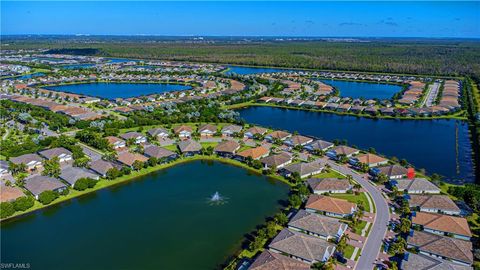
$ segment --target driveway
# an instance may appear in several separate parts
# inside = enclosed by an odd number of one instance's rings
[[[382,245],[384,237],[386,233],[388,224],[390,217],[388,205],[380,190],[369,182],[367,176],[354,173],[351,169],[345,166],[339,165],[332,161],[327,159],[324,159],[326,163],[330,165],[331,168],[345,175],[352,175],[353,179],[359,183],[371,196],[376,208],[375,220],[373,224],[368,237],[367,237],[365,245],[362,250],[362,253],[354,269],[363,270],[369,270],[374,268],[378,254]]]

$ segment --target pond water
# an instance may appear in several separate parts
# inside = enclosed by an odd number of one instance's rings
[[[268,217],[274,215],[280,208],[279,201],[287,198],[288,186],[261,175],[253,174],[243,169],[217,162],[195,161],[157,172],[120,186],[109,188],[1,225],[1,252],[2,262],[23,263],[30,263],[32,269],[195,269],[215,269],[238,250],[245,234],[251,232]],[[212,204],[208,202],[210,197],[217,192],[227,200],[222,204]]]
[[[372,147],[381,154],[391,157],[395,156],[400,159],[406,159],[418,168],[425,168],[428,174],[436,173],[445,176],[445,180],[454,183],[475,182],[475,175],[472,157],[472,148],[467,123],[454,120],[407,120],[373,119],[350,116],[344,116],[328,113],[313,112],[266,107],[250,107],[239,110],[240,116],[248,122],[284,130],[297,131],[302,134],[318,137],[331,141],[336,139],[345,140],[350,144],[365,149]]]
[[[148,83],[89,83],[85,84],[75,84],[43,87],[46,89],[52,90],[99,97],[108,99],[136,97],[154,94],[159,94],[168,92],[188,90],[192,88],[186,85],[174,84]]]
[[[391,99],[395,93],[402,91],[402,87],[398,85],[386,84],[378,83],[360,82],[337,80],[320,80],[323,82],[334,87],[339,90],[341,97],[361,98],[370,99]]]

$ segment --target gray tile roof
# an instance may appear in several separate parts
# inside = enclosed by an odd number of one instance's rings
[[[40,151],[39,154],[48,159],[51,159],[58,156],[63,154],[68,155],[72,155],[72,153],[68,150],[62,147],[56,147],[58,148],[47,149],[49,150]]]
[[[314,173],[322,169],[323,169],[323,165],[319,163],[315,162],[305,163],[301,162],[301,163],[292,164],[285,167],[285,170],[289,171],[291,173],[298,172],[301,176],[309,174]]]
[[[105,175],[109,169],[113,168],[115,167],[113,163],[111,162],[100,159],[90,163],[90,169],[100,174],[101,175]]]
[[[10,158],[10,161],[15,164],[26,164],[32,161],[37,161],[41,162],[43,160],[39,155],[35,154],[26,154],[19,156]]]
[[[470,270],[473,268],[470,266],[462,265],[448,261],[438,258],[421,254],[409,253],[408,256],[408,260],[404,260],[401,265],[401,269],[408,270]]]
[[[407,174],[408,170],[405,168],[401,166],[397,165],[388,165],[390,166],[386,166],[380,167],[378,168],[380,172],[380,173],[384,174],[389,177],[398,176],[402,176]]]
[[[308,146],[313,149],[324,150],[329,148],[333,146],[334,146],[334,144],[330,142],[321,140],[316,140],[308,145]]]
[[[326,237],[336,237],[339,231],[340,227],[343,231],[346,230],[347,224],[342,223],[338,219],[332,218],[318,214],[309,212],[302,209],[298,211],[288,224],[289,227],[294,227],[302,230],[307,231]]]
[[[306,263],[297,260],[268,250],[265,250],[258,256],[248,269],[251,270],[310,270],[310,265]]]
[[[338,191],[344,191],[348,190],[352,187],[350,183],[347,179],[329,178],[311,178],[307,180],[307,182],[311,189],[315,191],[319,190]]]
[[[148,130],[148,134],[149,134],[153,137],[158,136],[158,135],[163,133],[168,134],[169,134],[169,131],[163,128],[155,128]]]
[[[440,193],[440,189],[434,184],[428,180],[423,178],[417,178],[413,179],[401,179],[395,180],[397,184],[396,185],[399,191],[407,190],[409,192],[413,192],[418,191],[423,192],[430,191],[438,193]]]
[[[24,187],[36,196],[45,191],[50,190],[56,190],[67,187],[66,186],[65,184],[64,184],[59,180],[55,178],[50,177],[46,176],[39,175],[28,178],[26,178]]]
[[[180,150],[182,153],[189,152],[196,152],[201,150],[202,148],[201,144],[193,140],[186,140],[178,143],[178,146]]]
[[[144,137],[145,135],[141,133],[137,132],[128,132],[119,136],[126,140],[133,138],[136,139],[138,137]]]
[[[159,147],[155,145],[149,145],[149,146],[144,148],[144,155],[148,156],[146,157],[165,158],[170,157],[176,155],[176,153],[161,147]]]
[[[285,152],[282,152],[282,153],[269,156],[264,158],[260,160],[263,164],[267,165],[268,167],[275,168],[292,160],[292,156],[289,154]]]
[[[452,211],[456,212],[460,212],[459,208],[448,196],[444,195],[410,195],[409,203],[410,207],[418,207],[432,209],[437,209],[445,212]]]
[[[98,175],[91,171],[87,169],[83,168],[68,166],[70,167],[66,167],[61,171],[60,178],[64,180],[73,186],[77,180],[81,178],[85,178],[98,179]]]

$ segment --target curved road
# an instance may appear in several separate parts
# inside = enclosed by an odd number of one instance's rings
[[[329,160],[325,160],[326,163],[330,165],[331,168],[345,175],[352,175],[353,179],[359,183],[371,196],[376,208],[375,219],[365,244],[361,252],[361,255],[355,267],[358,270],[370,270],[374,268],[378,254],[382,245],[390,218],[389,208],[387,202],[378,188],[371,184],[365,176],[354,173],[349,168],[337,164]]]

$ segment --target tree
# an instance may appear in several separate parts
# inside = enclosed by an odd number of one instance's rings
[[[405,251],[406,246],[406,242],[404,238],[398,236],[394,242],[390,244],[388,251],[389,254],[399,255],[404,253]]]
[[[46,205],[50,204],[53,201],[59,197],[58,193],[53,191],[48,190],[39,194],[38,200],[43,204]]]
[[[340,253],[342,253],[343,254],[348,245],[347,244],[348,240],[349,240],[347,235],[345,234],[343,234],[341,238],[338,241],[336,250]]]
[[[400,232],[405,234],[409,232],[412,223],[411,222],[408,218],[401,218],[399,228]]]
[[[301,206],[302,202],[301,198],[299,198],[301,197],[295,194],[294,194],[289,197],[289,204],[294,208],[299,208]]]
[[[0,205],[0,218],[6,218],[14,214],[15,212],[15,210],[13,204],[9,202],[2,202]]]
[[[307,197],[310,193],[310,192],[309,188],[305,185],[304,184],[300,184],[298,188],[298,194],[303,198]]]
[[[131,173],[131,168],[126,166],[122,167],[121,171],[123,175],[130,175]]]
[[[388,176],[382,173],[380,173],[379,175],[378,173],[376,180],[377,178],[377,182],[383,184],[388,181]]]
[[[61,170],[58,157],[55,157],[49,160],[45,160],[43,163],[44,170],[41,174],[46,175],[52,177],[58,178],[61,172]]]
[[[81,178],[77,180],[74,185],[74,189],[77,190],[82,191],[88,188],[93,188],[96,184],[97,181],[93,179],[89,178]]]
[[[285,226],[288,222],[288,218],[286,214],[282,212],[278,213],[274,216],[274,218],[275,222],[279,225],[281,226]]]
[[[106,172],[106,178],[110,180],[112,180],[116,178],[121,176],[121,174],[122,174],[120,170],[119,170],[115,167],[111,168]]]
[[[9,169],[12,173],[15,176],[19,174],[20,173],[26,172],[27,166],[23,163],[17,164],[10,162],[9,163]]]
[[[139,161],[140,160],[135,160],[132,166],[133,166],[134,170],[138,171],[143,168],[143,162]]]
[[[13,203],[13,205],[16,211],[24,211],[34,206],[34,201],[33,197],[28,196],[24,196],[16,199]]]
[[[84,157],[78,158],[74,160],[74,166],[79,167],[86,167],[88,164],[90,160],[89,157],[85,156]]]

